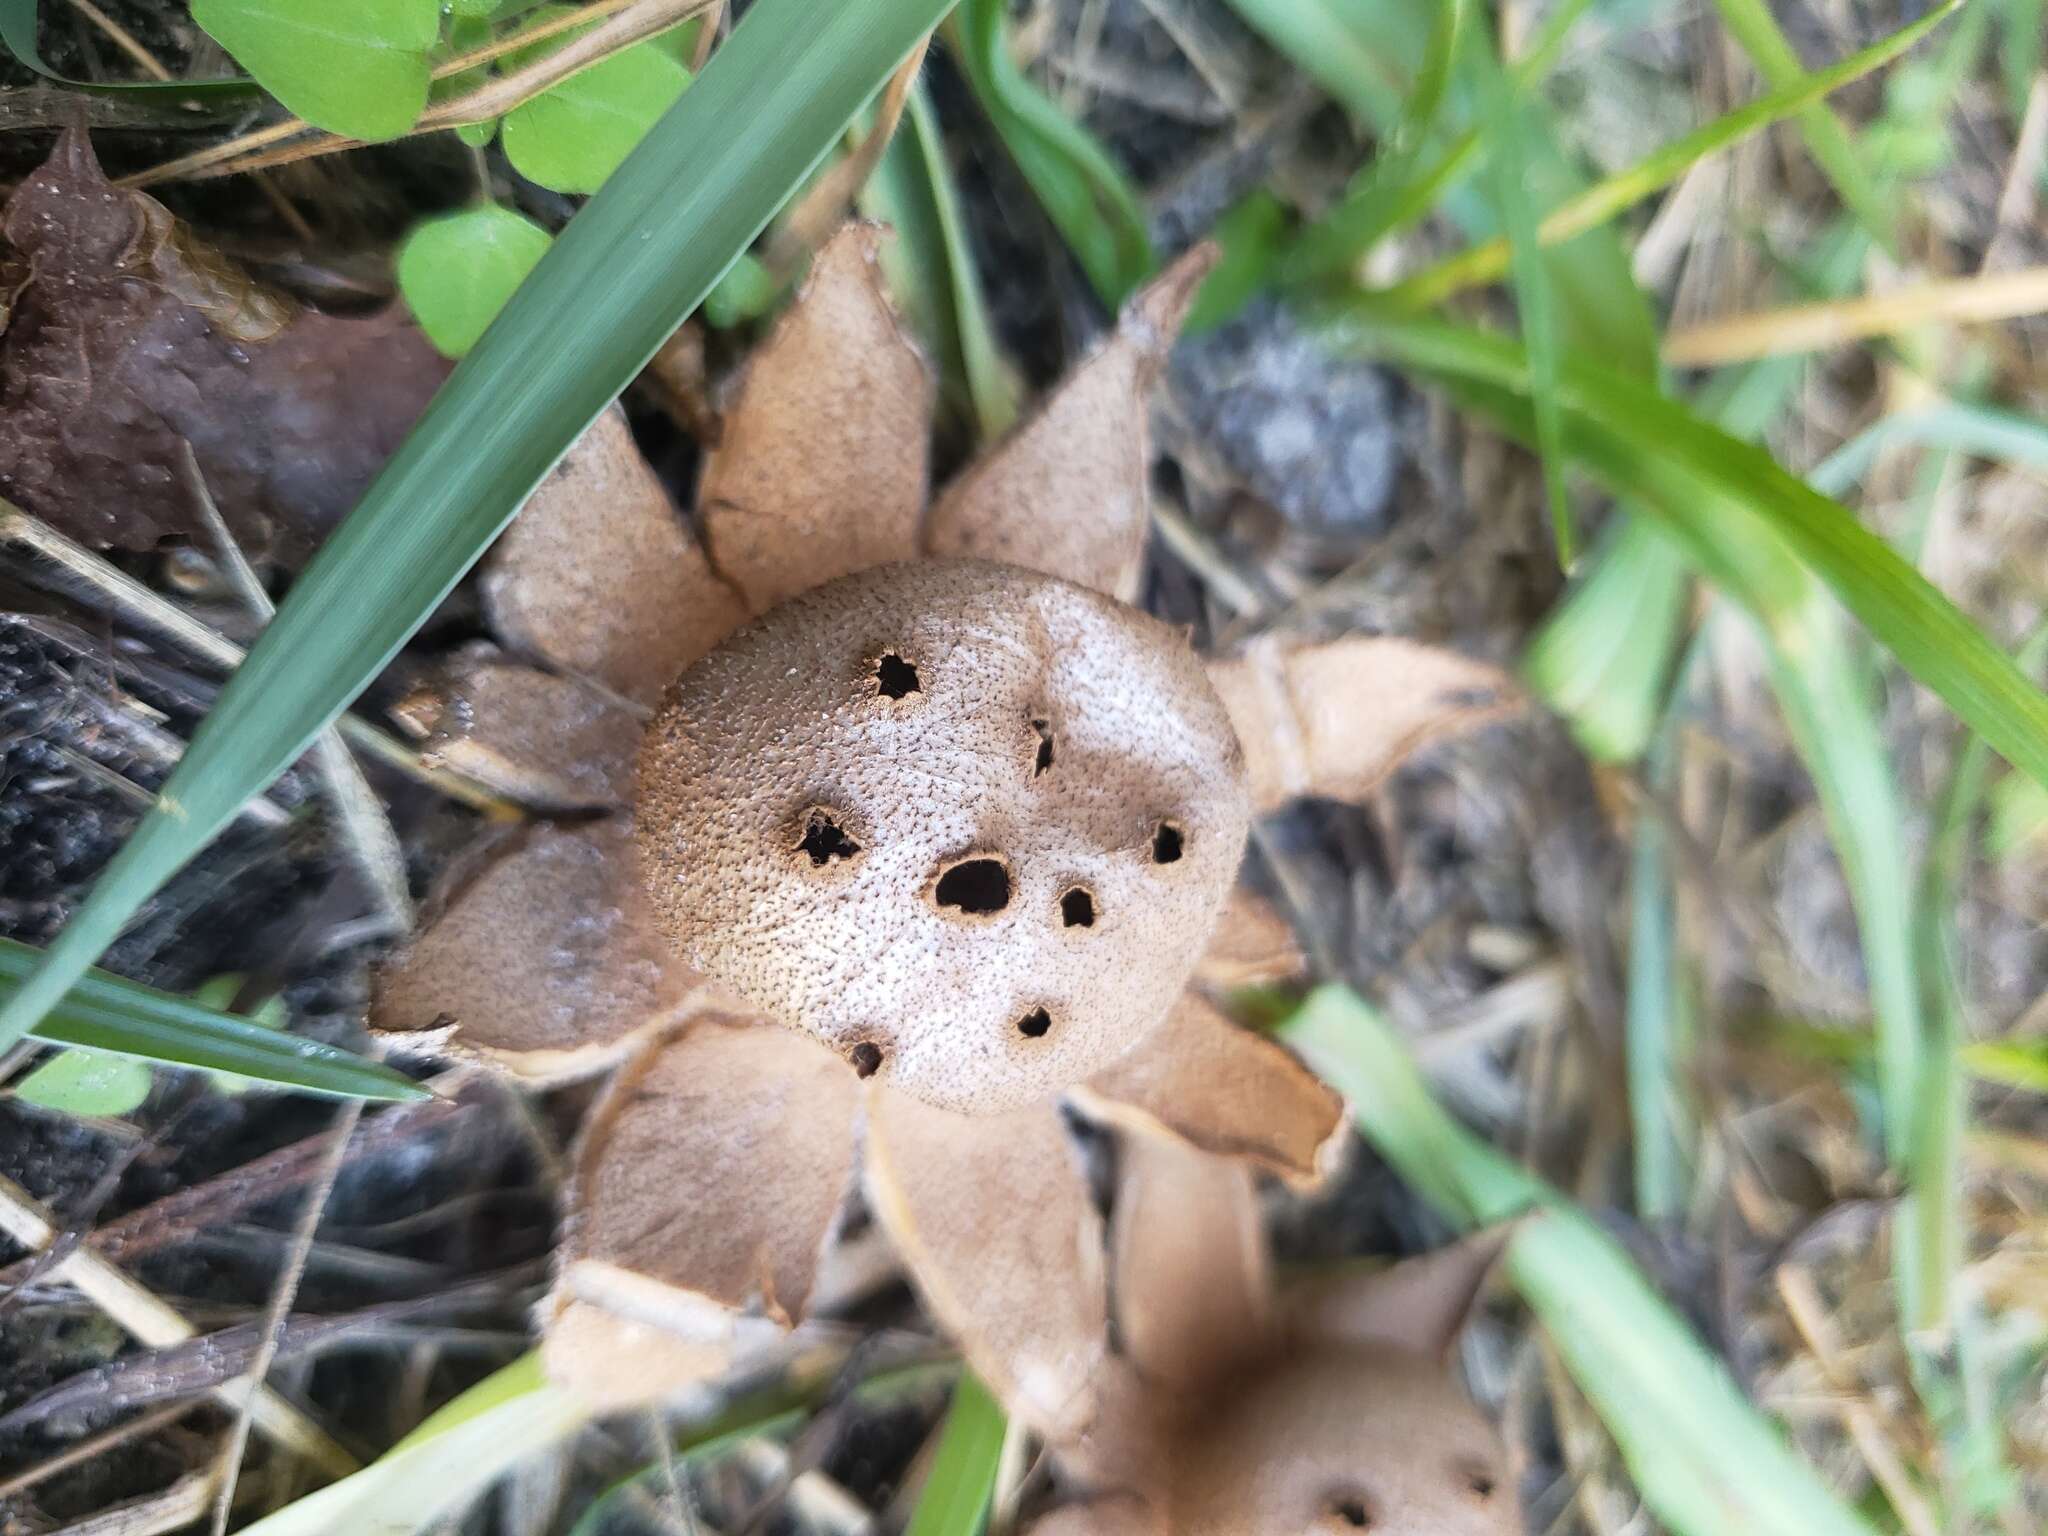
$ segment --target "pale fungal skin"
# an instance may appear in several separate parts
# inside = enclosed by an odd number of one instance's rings
[[[1240,748],[1191,648],[1165,624],[1070,583],[980,561],[924,561],[879,567],[804,594],[739,632],[684,673],[649,726],[639,761],[638,846],[655,913],[676,952],[776,1017],[845,1054],[872,1045],[879,1079],[945,1109],[987,1113],[1038,1101],[1114,1062],[1162,1021],[1187,980],[1237,871],[1249,822]],[[947,902],[946,870],[973,858],[1000,862],[995,910],[981,916]],[[827,820],[848,854],[805,842]]]

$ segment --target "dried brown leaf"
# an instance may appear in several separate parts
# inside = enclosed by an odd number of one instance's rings
[[[1167,1023],[1074,1094],[1076,1102],[1100,1119],[1147,1134],[1169,1134],[1207,1152],[1242,1158],[1297,1182],[1309,1182],[1329,1171],[1341,1143],[1345,1123],[1342,1099],[1284,1047],[1264,1035],[1237,1026],[1193,992],[1181,997]]]
[[[536,490],[490,553],[481,584],[494,629],[502,640],[570,672],[587,675],[639,703],[650,703],[682,669],[713,646],[746,617],[738,596],[715,572],[634,441],[623,412],[615,405],[598,418]]]
[[[549,1369],[565,1379],[590,1375],[589,1353],[609,1360],[616,1346],[655,1333],[653,1364],[635,1371],[666,1392],[723,1365],[725,1350],[748,1331],[744,1313],[779,1331],[803,1320],[818,1275],[821,1255],[853,1182],[860,1085],[840,1061],[811,1041],[762,1020],[705,1015],[635,1057],[607,1089],[585,1125],[566,1199],[562,1277],[554,1311],[569,1331],[549,1337]]]
[[[1217,256],[1216,248],[1206,244],[1190,250],[1130,301],[1112,337],[1075,369],[1025,422],[949,485],[933,506],[925,528],[925,549],[933,555],[970,555],[1054,574],[1127,601],[1134,596],[1149,519],[1150,395],[1193,297]]]
[[[1244,1163],[1200,1152],[1167,1137],[1130,1136],[1120,1141],[1111,1222],[1111,1279],[1120,1345],[1147,1381],[1163,1393],[1180,1398],[1210,1392],[1267,1346],[1271,1282],[1264,1231],[1252,1173]]]
[[[503,659],[487,646],[458,654],[435,682],[417,689],[394,708],[393,716],[424,743],[423,756],[430,766],[451,768],[528,808],[549,812],[616,809],[631,799],[633,761],[642,730],[641,722],[613,696],[578,678],[547,673]]]
[[[358,319],[302,310],[193,238],[155,198],[115,188],[105,177],[82,130],[62,134],[48,161],[14,190],[0,223],[8,250],[0,278],[0,492],[85,544],[148,549],[167,537],[204,531],[177,478],[181,440],[189,441],[212,496],[241,547],[252,556],[299,561],[353,505],[424,407],[448,368],[398,306]]]
[[[1307,974],[1308,964],[1291,923],[1265,899],[1242,885],[1235,887],[1218,918],[1207,947],[1195,970],[1194,981],[1205,986],[1225,990],[1295,981]]]
[[[1326,642],[1307,642],[1263,635],[1238,658],[1210,662],[1210,677],[1230,714],[1245,752],[1255,806],[1265,812],[1303,794],[1350,800],[1363,799],[1408,756],[1434,742],[1504,717],[1521,707],[1513,681],[1498,667],[1400,637],[1349,636]]]
[[[378,975],[370,1012],[370,1027],[383,1034],[426,1035],[455,1052],[474,1052],[523,1076],[549,1081],[595,1071],[619,1059],[632,1043],[680,1013],[714,1000],[703,980],[671,957],[653,929],[636,871],[631,828],[624,820],[610,819],[574,825],[521,827],[481,845],[445,878],[419,936]]]
[[[769,338],[750,359],[699,486],[698,517],[717,568],[738,587],[755,613],[838,576],[913,555],[927,492],[928,439],[933,382],[919,350],[901,329],[883,288],[875,257],[882,231],[875,224],[847,224],[816,254],[808,280]]]
[[[1048,1102],[993,1116],[964,1116],[927,1105],[905,1094],[880,1087],[869,1096],[866,1175],[869,1200],[932,1312],[1012,1415],[1055,1440],[1072,1440],[1084,1430],[1096,1410],[1100,1376],[1108,1367],[1102,1228],[1058,1108]]]

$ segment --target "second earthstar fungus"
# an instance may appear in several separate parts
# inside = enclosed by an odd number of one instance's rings
[[[933,498],[926,485],[931,376],[882,293],[875,226],[850,224],[818,251],[806,284],[737,380],[691,516],[680,516],[613,409],[529,501],[490,559],[481,584],[497,648],[474,648],[404,711],[429,748],[560,821],[501,834],[443,882],[421,933],[380,977],[371,1023],[410,1048],[483,1061],[538,1084],[617,1069],[585,1125],[567,1191],[559,1281],[545,1314],[550,1372],[614,1402],[654,1398],[716,1374],[828,1304],[838,1238],[865,1185],[901,1207],[926,1195],[878,1170],[889,1149],[922,1136],[949,1165],[1062,1166],[1069,1114],[1312,1182],[1330,1163],[1343,1106],[1283,1048],[1217,1012],[1208,989],[1285,975],[1300,962],[1285,923],[1233,883],[1249,815],[1298,793],[1360,794],[1416,746],[1509,708],[1513,689],[1494,668],[1400,640],[1260,641],[1242,658],[1201,658],[1182,635],[1129,607],[1149,519],[1148,393],[1210,256],[1191,252],[1134,299],[1114,331],[1021,425]],[[1003,1246],[1017,1264],[1087,1272],[1088,1236],[958,1205],[911,1226],[885,1218],[909,1265],[944,1222]],[[1296,685],[1326,652],[1372,710],[1354,719]]]

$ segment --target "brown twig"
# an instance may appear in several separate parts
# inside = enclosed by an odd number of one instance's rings
[[[1707,367],[1825,349],[1895,333],[1923,324],[1984,323],[2018,318],[2048,311],[2048,265],[1929,283],[1888,293],[1770,309],[1709,321],[1667,333],[1662,349],[1663,360],[1677,367]]]
[[[213,1536],[225,1536],[251,1425],[253,1403],[276,1357],[312,1244],[345,1158],[347,1146],[360,1121],[364,1107],[362,1100],[349,1100],[337,1111],[331,1133],[331,1148],[307,1196],[286,1260],[264,1316],[255,1356],[243,1381],[244,1387],[227,1442],[217,1462],[212,1525]]]
[[[104,1259],[87,1244],[76,1249],[54,1267],[49,1278],[70,1283],[137,1340],[157,1347],[192,1337],[197,1331],[180,1313]],[[359,1469],[354,1457],[296,1407],[259,1385],[248,1400],[253,1423],[281,1446],[304,1457],[338,1478]],[[0,1175],[0,1230],[37,1253],[58,1241],[61,1230],[46,1208],[11,1180]],[[230,1406],[239,1406],[239,1398],[229,1397]]]
[[[245,650],[138,580],[10,502],[0,498],[0,544],[12,544],[54,564],[89,587],[123,617],[148,628],[223,671],[232,671],[246,658]],[[335,726],[356,747],[455,800],[504,820],[522,820],[520,808],[465,775],[427,764],[420,754],[378,727],[353,715],[343,714]]]

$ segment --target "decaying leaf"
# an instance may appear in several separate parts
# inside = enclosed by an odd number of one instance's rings
[[[1488,664],[1399,637],[1349,636],[1327,642],[1306,642],[1268,635],[1255,640],[1240,657],[1210,663],[1210,676],[1243,743],[1255,806],[1264,812],[1302,795],[1355,800],[1364,798],[1404,759],[1433,742],[1507,716],[1521,707],[1517,690],[1505,673]]]
[[[622,411],[615,405],[600,416],[536,490],[492,550],[481,582],[491,620],[499,639],[567,671],[595,679],[637,703],[650,703],[683,667],[711,648],[746,615],[736,592],[718,577],[635,444]]]
[[[1218,918],[1207,947],[1195,969],[1195,981],[1204,986],[1225,991],[1297,980],[1307,974],[1308,964],[1291,924],[1265,899],[1241,885],[1234,888]]]
[[[1311,1182],[1330,1170],[1346,1126],[1342,1099],[1283,1046],[1261,1034],[1239,1027],[1191,991],[1178,1000],[1166,1024],[1075,1092],[1076,1101],[1097,1118],[1146,1133],[1165,1132],[1209,1152],[1241,1158],[1296,1182]]]
[[[636,879],[631,827],[619,819],[569,825],[518,827],[480,849],[445,878],[420,935],[379,973],[369,1014],[373,1030],[482,1056],[524,1077],[551,1080],[595,1071],[618,1060],[631,1045],[689,1008],[714,1002],[711,989],[670,955],[648,921],[645,896]]]
[[[901,328],[882,286],[875,255],[883,233],[878,225],[848,223],[818,252],[799,296],[749,362],[700,483],[698,516],[714,561],[755,613],[838,576],[914,555],[925,502],[933,379],[918,349]]]
[[[1131,300],[1113,336],[1071,374],[1013,433],[955,480],[937,500],[927,521],[925,547],[934,556],[971,555],[1056,575],[1127,601],[1135,594],[1149,517],[1150,393],[1194,296],[1217,257],[1216,247],[1205,245],[1191,249]]]
[[[921,561],[875,568],[808,593],[741,631],[683,674],[651,726],[642,752],[637,822],[656,915],[676,951],[772,1015],[813,1034],[868,1073],[933,1103],[978,1113],[1038,1101],[1110,1063],[1160,1023],[1186,979],[1236,871],[1247,825],[1237,746],[1184,638],[1156,620],[1068,583],[974,561]]]
[[[869,1098],[866,1186],[869,1200],[931,1310],[1013,1415],[1056,1440],[1079,1436],[1092,1418],[1107,1356],[1105,1285],[1101,1226],[1057,1106],[1047,1102],[997,1115],[966,1117],[882,1087]]]
[[[88,545],[148,550],[169,536],[200,534],[204,527],[178,476],[182,440],[189,442],[223,518],[249,555],[299,561],[354,504],[445,377],[448,365],[397,307],[358,319],[297,308],[191,237],[154,198],[109,183],[82,129],[63,133],[47,162],[14,190],[0,224],[7,248],[5,330],[0,335],[0,492]]]
[[[424,743],[425,760],[460,772],[521,805],[547,813],[618,809],[630,801],[632,769],[643,723],[613,696],[581,679],[544,672],[503,659],[490,647],[459,653],[434,683],[417,689],[393,709],[394,718]]]
[[[703,1015],[643,1051],[622,1069],[591,1113],[577,1148],[554,1314],[575,1321],[550,1327],[550,1371],[575,1385],[588,1375],[587,1350],[604,1314],[614,1340],[644,1341],[649,1332],[668,1336],[633,1374],[632,1396],[660,1396],[712,1374],[729,1361],[722,1352],[749,1335],[748,1315],[785,1330],[805,1317],[825,1245],[852,1186],[860,1086],[833,1055],[803,1037],[758,1020]],[[613,1402],[628,1390],[616,1381],[607,1387]]]

